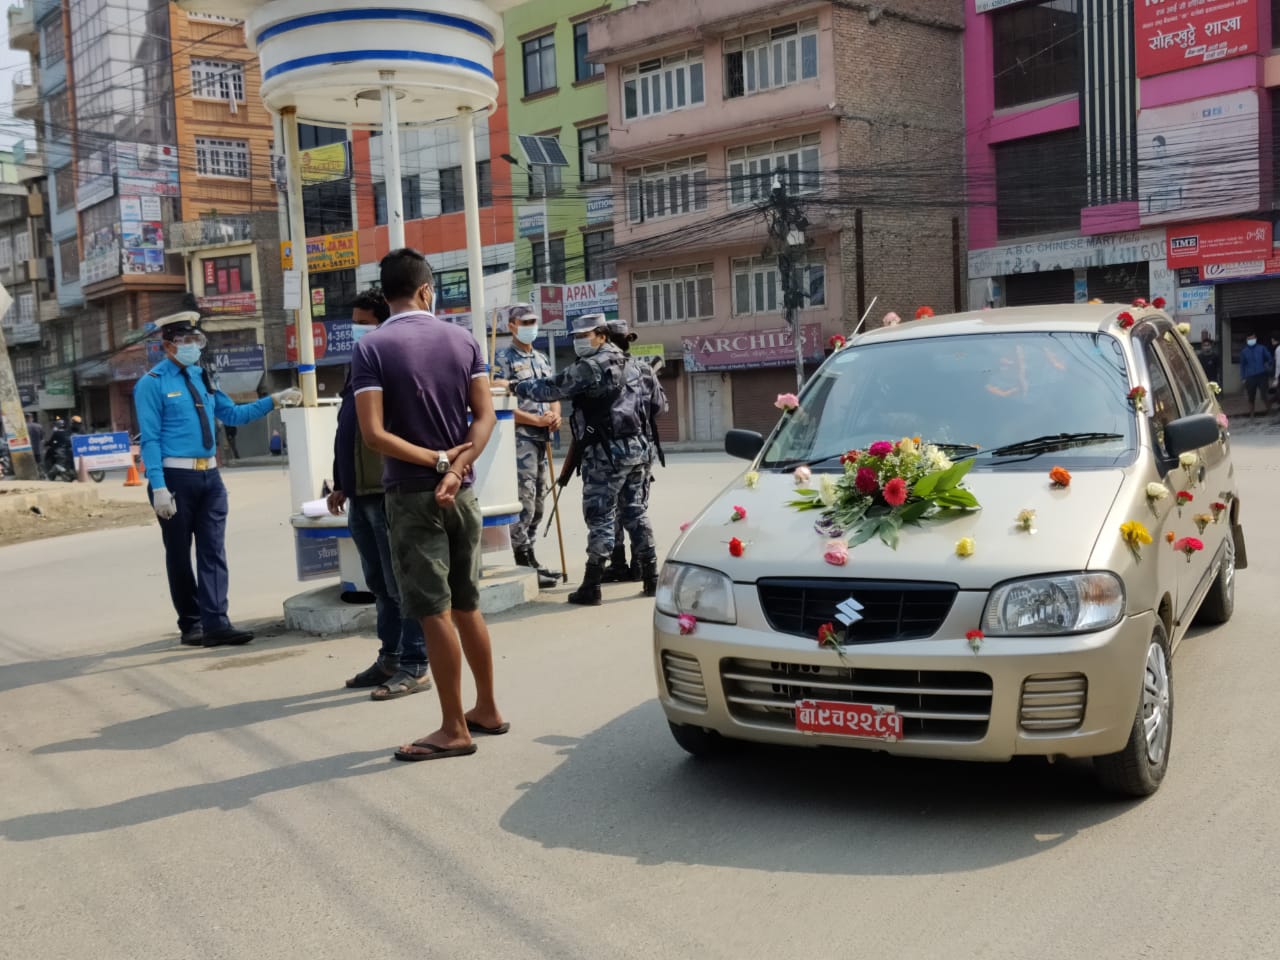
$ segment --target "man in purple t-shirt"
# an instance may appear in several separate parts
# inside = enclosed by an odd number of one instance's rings
[[[508,731],[494,698],[491,641],[479,605],[481,510],[472,488],[472,466],[490,438],[496,422],[488,376],[477,342],[468,331],[437,319],[429,312],[433,301],[433,277],[425,258],[415,250],[394,250],[381,261],[381,286],[392,313],[389,319],[357,342],[351,378],[364,443],[384,456],[384,484],[393,563],[404,615],[421,619],[442,712],[441,728],[397,750],[397,760],[420,761],[475,753],[471,734],[502,734]],[[464,649],[477,689],[476,706],[464,713],[461,688],[461,662]]]

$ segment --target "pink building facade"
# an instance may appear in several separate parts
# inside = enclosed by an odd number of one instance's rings
[[[965,154],[969,216],[968,290],[970,306],[1163,297],[1172,310],[1191,325],[1196,342],[1206,333],[1213,339],[1219,377],[1229,390],[1238,384],[1238,354],[1246,333],[1280,328],[1280,255],[1273,253],[1276,173],[1273,132],[1280,108],[1279,0],[1142,0],[965,0]]]
[[[829,337],[853,327],[870,296],[881,254],[861,237],[855,251],[852,205],[841,201],[852,187],[843,173],[854,139],[850,118],[855,82],[847,61],[848,44],[858,41],[898,47],[898,33],[932,30],[953,48],[957,81],[952,92],[959,158],[959,22],[944,32],[913,21],[875,23],[862,11],[854,22],[829,2],[780,5],[753,0],[720,0],[694,5],[677,0],[653,0],[599,17],[589,25],[592,59],[605,64],[610,124],[609,150],[595,158],[613,166],[615,243],[620,314],[632,322],[643,346],[665,352],[668,396],[680,407],[680,439],[716,443],[730,426],[769,430],[776,419],[775,396],[795,389],[794,343],[784,315],[783,286],[762,211],[778,171],[805,213],[807,245],[794,283],[805,299],[798,316],[810,370],[823,357]]]

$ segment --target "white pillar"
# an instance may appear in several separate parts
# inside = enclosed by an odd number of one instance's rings
[[[485,322],[484,278],[477,174],[474,117],[470,108],[460,108],[458,123],[466,234],[468,254],[468,269],[471,315],[473,334],[479,343],[485,363],[489,362]]]
[[[289,235],[293,248],[293,269],[300,276],[301,290],[300,307],[295,313],[297,337],[299,385],[303,395],[302,405],[306,407],[315,407],[318,401],[307,259],[300,148],[296,108],[286,107],[281,112],[284,146],[288,172]]]
[[[380,78],[385,82],[381,88],[381,99],[383,119],[383,160],[390,249],[399,249],[405,246],[405,223],[402,185],[401,160],[396,99],[397,94],[390,81],[394,79],[394,71],[381,71]]]

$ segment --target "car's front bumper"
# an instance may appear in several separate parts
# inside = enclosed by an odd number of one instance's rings
[[[845,646],[843,657],[811,640],[771,631],[753,607],[753,587],[737,585],[739,624],[698,623],[692,635],[681,635],[675,618],[655,613],[655,663],[662,707],[672,723],[702,727],[734,739],[803,746],[838,746],[881,750],[908,756],[997,761],[1017,755],[1093,756],[1118,751],[1125,745],[1133,725],[1142,683],[1145,659],[1155,620],[1153,612],[1130,616],[1109,630],[1076,636],[1036,638],[986,638],[975,653],[964,636],[980,619],[986,593],[961,592],[940,631],[931,639]],[[804,699],[893,705],[904,717],[904,739],[894,742],[796,731],[792,704]]]

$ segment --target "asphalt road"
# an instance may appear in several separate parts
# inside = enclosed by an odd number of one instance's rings
[[[1106,801],[1095,791],[1088,764],[1033,761],[993,766],[897,761],[867,755],[751,752],[737,763],[706,765],[687,759],[671,740],[654,697],[648,622],[651,608],[630,585],[612,587],[598,611],[567,608],[560,588],[545,601],[493,623],[501,698],[514,730],[467,759],[406,766],[389,759],[393,746],[434,727],[433,693],[377,705],[340,683],[370,661],[376,643],[367,637],[322,641],[279,632],[240,650],[189,650],[176,646],[155,527],[123,529],[0,548],[0,958],[588,958],[1081,958],[1259,958],[1280,956],[1280,760],[1277,531],[1280,446],[1260,436],[1236,442],[1252,566],[1240,574],[1236,616],[1229,626],[1192,635],[1175,658],[1177,715],[1172,771],[1159,794],[1143,803]],[[297,591],[280,469],[231,471],[232,614],[242,622],[279,620],[281,598]],[[664,550],[685,518],[738,470],[724,458],[685,456],[662,474],[654,492],[655,524]],[[580,575],[583,536],[571,521],[570,570]]]

